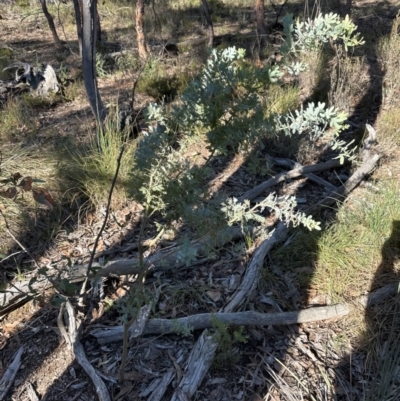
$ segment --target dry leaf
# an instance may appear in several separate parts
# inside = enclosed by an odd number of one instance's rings
[[[13,199],[17,194],[17,189],[15,187],[11,187],[4,191],[0,192],[0,195],[6,198]]]
[[[210,298],[215,302],[219,301],[221,298],[221,293],[218,291],[206,291],[206,293],[209,297]]]

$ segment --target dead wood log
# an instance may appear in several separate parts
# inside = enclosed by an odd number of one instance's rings
[[[4,373],[0,380],[0,401],[5,399],[5,397],[8,391],[15,379],[15,377],[20,367],[21,363],[21,357],[24,351],[24,347],[22,345],[15,354],[13,360]]]
[[[307,173],[309,174],[303,174],[303,176],[316,183],[326,188],[331,191],[336,191],[337,187],[329,182],[323,179],[312,173]],[[275,165],[286,167],[292,169],[296,169],[304,167],[300,164],[294,161],[289,159],[277,158],[273,158],[272,161]]]
[[[305,174],[312,173],[325,170],[341,166],[339,160],[332,160],[327,162],[309,166],[299,168],[295,168],[292,170],[278,174],[273,178],[266,181],[262,183],[248,191],[239,198],[239,201],[243,202],[244,200],[249,199],[250,200],[261,194],[264,191],[279,183],[284,181],[288,179],[296,178]]]
[[[234,326],[256,326],[287,325],[311,322],[341,317],[347,315],[351,309],[345,304],[337,304],[328,306],[314,307],[298,311],[274,313],[261,313],[253,311],[230,313],[205,313],[176,319],[172,320],[168,319],[151,319],[147,322],[143,332],[144,335],[153,334],[153,335],[185,332],[195,330],[210,328],[213,326],[213,320],[217,318],[220,322]],[[116,326],[111,328],[99,329],[95,329],[90,332],[97,340],[102,345],[114,342],[121,341],[123,337],[123,326]]]
[[[185,266],[186,262],[177,258],[177,254],[179,253],[180,247],[175,247],[171,249],[164,249],[157,252],[145,259],[145,264],[149,266],[149,273],[156,271],[169,270],[171,267],[178,268]],[[210,246],[217,247],[221,246],[226,243],[241,238],[242,232],[240,228],[226,228],[218,233],[213,239],[209,234],[197,240],[192,241],[192,246],[197,255],[205,253]],[[89,276],[90,278],[99,277],[106,277],[111,274],[118,275],[138,274],[141,270],[138,260],[134,259],[120,259],[112,262],[104,267],[94,263],[93,268],[98,269],[96,273]],[[87,264],[84,265],[74,266],[69,279],[74,282],[82,281],[87,268]]]
[[[380,155],[377,154],[365,160],[362,164],[351,176],[344,184],[335,191],[333,191],[321,201],[307,209],[307,213],[313,214],[319,209],[323,207],[331,206],[338,202],[342,200],[364,179],[366,175],[370,173],[376,165],[380,158]]]

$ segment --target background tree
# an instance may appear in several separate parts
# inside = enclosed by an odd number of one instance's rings
[[[107,113],[98,91],[96,76],[96,46],[97,24],[97,20],[96,16],[97,12],[97,7],[96,0],[82,0],[82,52],[83,68],[84,82],[90,106],[93,113],[99,126],[102,127]]]
[[[144,27],[144,0],[137,0],[135,12],[135,20],[136,24],[135,28],[137,33],[138,50],[140,58],[144,59],[148,57],[148,50],[147,48]]]
[[[79,48],[79,54],[81,58],[82,56],[82,20],[81,5],[81,1],[77,0],[73,0],[74,9],[75,13],[75,17],[77,32]]]
[[[209,34],[209,40],[208,45],[209,47],[213,47],[214,37],[214,31],[213,24],[209,7],[207,0],[202,0],[202,5],[205,16],[207,22]]]
[[[267,39],[267,33],[265,25],[265,11],[264,0],[256,0],[255,5],[255,10],[257,26],[257,33],[260,39],[261,44],[262,43],[266,43]]]
[[[49,27],[51,31],[56,47],[61,49],[63,46],[61,41],[60,40],[55,27],[54,20],[52,16],[49,12],[47,8],[46,0],[40,0],[40,3],[44,14],[48,22]]]

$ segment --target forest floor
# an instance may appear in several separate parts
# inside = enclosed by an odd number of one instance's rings
[[[263,259],[257,286],[240,310],[276,314],[302,311],[339,305],[348,310],[337,318],[316,320],[306,323],[229,326],[213,320],[211,330],[218,345],[217,355],[192,400],[395,400],[400,398],[399,356],[395,349],[400,330],[398,295],[386,297],[373,307],[365,308],[365,296],[398,283],[400,247],[400,106],[398,100],[400,76],[388,76],[388,62],[398,68],[400,60],[382,60],[379,46],[389,34],[398,9],[398,1],[356,1],[351,15],[366,43],[349,56],[354,62],[332,97],[348,115],[349,128],[342,138],[363,137],[367,123],[377,132],[378,143],[372,151],[380,155],[379,165],[340,203],[318,211],[314,217],[322,222],[321,232],[295,229]],[[84,89],[77,52],[72,3],[51,7],[61,39],[67,43],[64,50],[55,49],[48,26],[38,6],[0,5],[0,43],[13,52],[0,55],[0,68],[17,61],[51,64],[65,84],[64,93],[42,101],[17,96],[2,105],[0,148],[0,175],[6,188],[7,178],[18,172],[21,177],[32,176],[53,195],[54,210],[38,205],[22,189],[16,200],[0,195],[0,249],[1,293],[10,293],[22,282],[29,282],[44,267],[49,275],[87,265],[106,212],[106,201],[118,157],[110,159],[109,174],[102,178],[107,185],[82,188],[82,182],[66,167],[93,145],[95,124]],[[153,63],[138,77],[140,62],[136,57],[132,7],[128,3],[104,1],[99,10],[103,31],[107,35],[102,55],[126,49],[131,56],[118,58],[111,66],[105,57],[97,65],[99,87],[104,103],[111,109],[129,103],[134,79],[139,79],[134,101],[140,130],[148,128],[141,112],[149,102],[172,98],[202,69],[208,54],[204,46],[180,46],[178,54],[166,52],[163,46],[207,36],[207,30],[197,2],[167,2],[177,6],[159,11],[156,19],[148,9],[148,34]],[[57,293],[75,291],[73,282],[60,289],[49,285],[29,300],[22,296],[11,304],[0,301],[0,381],[19,346],[24,346],[23,360],[5,400],[76,400],[86,401],[98,399],[95,386],[76,360],[59,329]],[[142,335],[130,344],[124,382],[117,380],[122,356],[122,341],[102,343],[93,335],[95,331],[122,324],[125,302],[132,274],[106,279],[101,300],[88,305],[80,338],[89,361],[103,379],[113,400],[171,400],[188,364],[188,358],[204,330]],[[191,264],[149,274],[145,286],[159,297],[151,318],[177,319],[203,313],[216,314],[232,301],[262,240],[239,237]],[[306,166],[328,161],[334,153],[302,142],[292,145],[285,139],[250,157],[220,155],[212,159],[208,182],[211,193],[237,198],[288,168],[267,163],[267,156],[291,159]],[[122,185],[116,188],[107,223],[97,247],[95,261],[101,264],[138,259],[142,206],[131,199]],[[251,1],[211,1],[217,38],[222,38],[221,48],[231,45],[245,48],[248,59],[258,65],[267,62],[269,50],[259,55]],[[329,189],[301,176],[272,187],[278,196],[294,195],[301,210],[307,210],[329,194]],[[295,101],[288,100],[288,110],[307,100],[327,101],[333,58],[325,63],[324,79],[305,75],[297,84]],[[338,189],[363,162],[359,160],[317,174]],[[167,231],[149,252],[162,252],[180,244],[180,237]],[[210,155],[203,142],[194,143],[186,156],[190,162],[202,164]],[[281,17],[290,12],[296,16],[308,12],[303,2],[290,1],[283,5]],[[273,40],[278,8],[268,7],[268,29]],[[145,233],[146,241],[158,234],[152,225]],[[324,12],[340,12],[336,8],[321,1]],[[6,111],[17,116],[12,124],[4,116]],[[0,72],[0,80],[10,79],[7,72]],[[272,104],[279,104],[279,88]],[[179,227],[182,237],[191,230]]]

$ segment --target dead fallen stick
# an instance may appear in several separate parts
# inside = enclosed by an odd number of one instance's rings
[[[24,347],[22,345],[15,354],[13,360],[3,375],[0,380],[0,401],[4,399],[8,391],[15,379],[15,377],[20,367],[21,363],[21,357],[24,351]]]
[[[213,238],[207,235],[197,240],[192,241],[191,245],[194,252],[198,255],[205,253],[210,247],[219,247],[230,241],[237,240],[243,236],[241,228],[228,227],[222,230]],[[181,247],[172,247],[174,248],[163,249],[151,255],[145,259],[145,263],[150,266],[149,272],[167,270],[172,266],[175,268],[185,266],[185,260],[179,260],[177,256]],[[89,276],[89,278],[98,277],[106,277],[112,274],[120,276],[130,274],[138,274],[141,270],[138,259],[123,259],[110,262],[107,266],[103,267],[96,263],[92,265],[97,271]],[[73,267],[69,279],[73,282],[82,280],[87,264],[76,266]]]
[[[196,342],[189,356],[185,372],[174,393],[170,401],[188,401],[196,393],[197,389],[207,373],[213,361],[215,353],[217,349],[217,344],[213,336],[205,329],[202,334]]]
[[[326,188],[331,191],[333,191],[338,190],[336,186],[312,173],[307,173],[309,174],[303,174],[304,176],[305,177],[314,182]],[[300,164],[294,161],[289,159],[277,158],[273,158],[272,161],[275,165],[286,167],[292,169],[305,167]]]
[[[268,180],[262,183],[243,194],[238,200],[242,202],[247,199],[251,200],[266,190],[277,184],[286,180],[299,177],[306,174],[321,171],[341,166],[339,160],[332,160],[327,162],[314,165],[297,168],[295,168],[287,172],[283,172]]]
[[[377,154],[365,160],[361,165],[351,176],[344,184],[335,191],[333,191],[327,196],[322,200],[316,204],[308,208],[306,212],[308,214],[313,214],[319,209],[323,207],[331,206],[338,202],[342,200],[364,179],[366,175],[370,173],[376,165],[380,158],[380,155]]]
[[[175,319],[152,319],[148,320],[143,331],[143,335],[150,334],[158,334],[181,333],[193,330],[199,330],[213,327],[213,321],[216,319],[225,324],[236,326],[254,326],[285,325],[297,324],[317,321],[341,317],[347,315],[350,311],[349,307],[345,304],[337,304],[328,306],[314,307],[298,311],[275,313],[261,313],[253,311],[230,313],[206,313]],[[101,345],[122,340],[123,332],[123,325],[105,329],[94,329],[89,333],[95,337]]]
[[[373,307],[393,296],[400,292],[400,282],[396,282],[384,286],[366,295],[361,296],[357,298],[353,301],[355,304],[365,308]]]

